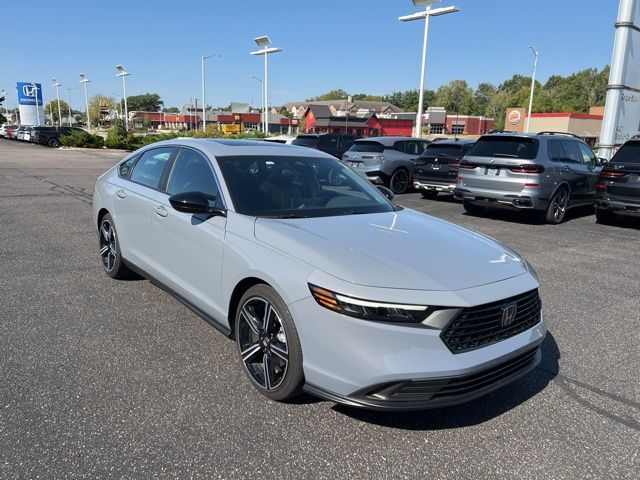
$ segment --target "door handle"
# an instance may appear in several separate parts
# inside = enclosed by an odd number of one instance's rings
[[[116,196],[118,196],[120,198],[124,198],[126,197],[126,193],[123,189],[119,189],[115,191]]]
[[[164,206],[160,205],[156,205],[154,208],[154,213],[159,216],[162,217],[166,217],[168,216],[168,212]]]

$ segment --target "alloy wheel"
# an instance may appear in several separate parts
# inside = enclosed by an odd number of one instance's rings
[[[554,198],[553,203],[553,215],[554,219],[557,223],[561,222],[565,215],[567,206],[568,198],[567,191],[563,189],[558,192]]]
[[[391,182],[391,188],[394,193],[403,193],[407,189],[409,182],[409,177],[406,171],[402,170],[398,170],[392,177]]]
[[[261,388],[267,390],[275,390],[281,385],[286,376],[289,360],[289,353],[286,335],[282,321],[273,305],[263,298],[255,296],[250,298],[242,305],[239,318],[238,341],[242,361],[252,380]]]
[[[116,235],[111,223],[107,218],[101,222],[100,231],[100,253],[104,268],[107,272],[111,272],[114,268],[116,263],[117,251]]]

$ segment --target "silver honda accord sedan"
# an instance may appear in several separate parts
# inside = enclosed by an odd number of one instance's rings
[[[496,241],[460,226],[393,204],[381,190],[328,154],[299,147],[261,142],[203,139],[178,139],[152,144],[131,154],[97,179],[92,214],[99,237],[99,251],[104,271],[112,278],[125,278],[134,272],[147,278],[170,293],[237,343],[239,360],[251,383],[268,398],[284,402],[303,390],[338,403],[380,410],[424,409],[465,402],[500,387],[534,369],[541,359],[540,347],[545,335],[536,273],[519,255]]]

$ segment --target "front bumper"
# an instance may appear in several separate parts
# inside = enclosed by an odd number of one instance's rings
[[[541,361],[541,351],[538,344],[534,347],[518,352],[496,361],[491,365],[469,374],[447,377],[420,379],[410,379],[371,386],[347,396],[337,395],[310,384],[304,386],[305,391],[325,399],[349,406],[374,410],[393,411],[422,410],[457,405],[473,400],[512,382],[535,369]]]
[[[513,336],[484,347],[462,353],[453,354],[440,337],[442,329],[384,323],[358,319],[336,313],[319,306],[311,296],[289,304],[303,348],[303,366],[306,383],[305,389],[311,393],[337,402],[368,408],[391,409],[422,409],[465,402],[513,380],[529,371],[526,366],[512,375],[489,382],[461,395],[429,399],[425,398],[397,404],[398,397],[376,391],[382,385],[403,387],[408,383],[418,382],[432,386],[428,382],[445,382],[457,377],[475,375],[511,359],[518,354],[538,348],[547,333],[542,320],[531,328]],[[457,291],[403,291],[403,300],[410,304],[445,305],[464,308],[499,300],[537,288],[537,283],[531,275],[525,274],[495,283]],[[328,278],[308,281],[360,298],[375,298],[382,301],[397,301],[397,292],[392,289],[364,288],[339,281],[333,277],[334,283],[329,284]]]

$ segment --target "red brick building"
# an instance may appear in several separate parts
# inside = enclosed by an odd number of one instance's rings
[[[342,116],[334,116],[328,106],[322,105],[310,105],[303,116],[305,120],[305,133],[346,133],[368,137],[377,136],[411,136],[413,128],[413,120],[403,119],[379,118],[375,113],[369,116],[362,117]]]
[[[482,116],[452,115],[447,114],[445,124],[447,133],[457,135],[482,135],[494,129],[494,119]]]

